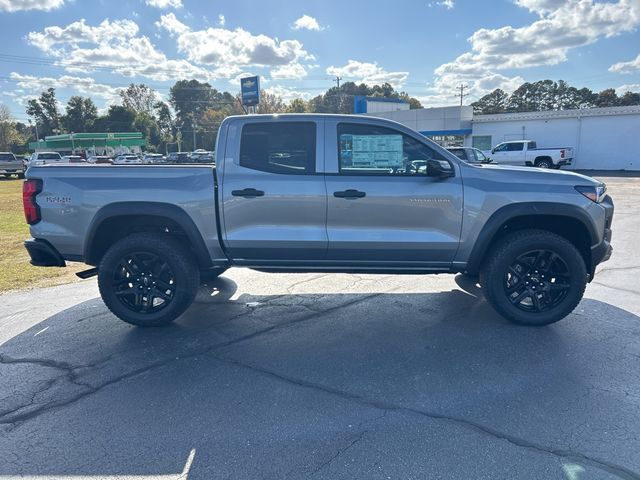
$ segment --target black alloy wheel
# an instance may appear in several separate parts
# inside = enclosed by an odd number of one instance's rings
[[[177,287],[175,277],[168,263],[155,254],[147,252],[134,252],[121,258],[114,273],[113,284],[115,296],[131,311],[139,313],[150,313],[157,312],[167,307],[174,299]]]
[[[123,238],[108,249],[98,267],[98,284],[103,301],[110,310],[123,321],[138,326],[149,327],[167,325],[184,313],[194,300],[200,283],[199,267],[187,244],[183,239],[155,233],[136,233]]]
[[[515,261],[509,266],[505,276],[504,288],[510,302],[518,308],[526,312],[542,312],[547,311],[559,305],[566,297],[571,287],[571,277],[566,262],[555,252],[548,250],[541,249],[527,252],[517,257]]]

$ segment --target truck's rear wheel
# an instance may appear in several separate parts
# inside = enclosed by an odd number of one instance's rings
[[[570,314],[582,299],[587,281],[587,272],[584,260],[576,247],[563,237],[547,231],[539,230],[522,230],[505,237],[491,252],[481,272],[481,285],[488,301],[502,316],[518,324],[541,326],[556,322]]]
[[[534,166],[539,168],[550,169],[554,166],[551,160],[544,158],[535,161]]]
[[[111,312],[124,321],[137,326],[162,326],[170,323],[182,314],[193,302],[199,286],[199,273],[197,265],[190,251],[173,238],[156,234],[141,233],[131,235],[119,241],[107,251],[99,265],[98,284],[104,302]]]

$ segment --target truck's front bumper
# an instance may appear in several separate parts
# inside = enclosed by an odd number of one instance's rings
[[[591,277],[592,279],[597,265],[607,260],[611,257],[613,249],[611,244],[612,236],[612,222],[614,211],[614,206],[611,197],[607,195],[600,205],[605,209],[605,224],[603,238],[601,242],[596,245],[591,247],[591,257],[592,261],[591,270]]]
[[[24,244],[31,258],[31,264],[40,267],[65,267],[66,263],[62,255],[48,242],[42,239],[32,239],[25,240]]]

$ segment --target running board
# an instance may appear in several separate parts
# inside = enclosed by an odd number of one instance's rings
[[[98,268],[92,268],[87,270],[79,272],[76,273],[77,276],[82,279],[87,279],[97,275],[98,273]]]

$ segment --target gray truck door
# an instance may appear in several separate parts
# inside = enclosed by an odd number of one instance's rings
[[[275,119],[267,121],[253,120],[239,121],[229,128],[223,171],[217,173],[221,187],[223,235],[227,252],[239,264],[266,264],[289,260],[321,260],[325,258],[328,243],[326,231],[326,219],[327,197],[323,176],[316,173],[322,171],[324,159],[322,138],[324,125],[323,121],[290,121]]]
[[[360,261],[383,266],[387,266],[447,267],[451,264],[458,247],[462,218],[463,197],[459,167],[452,163],[457,176],[443,179],[427,176],[427,159],[446,160],[444,156],[424,140],[395,129],[364,123],[342,123],[338,121],[327,121],[325,127],[326,168],[328,172],[326,178],[328,198],[327,230],[329,239],[328,261]]]

